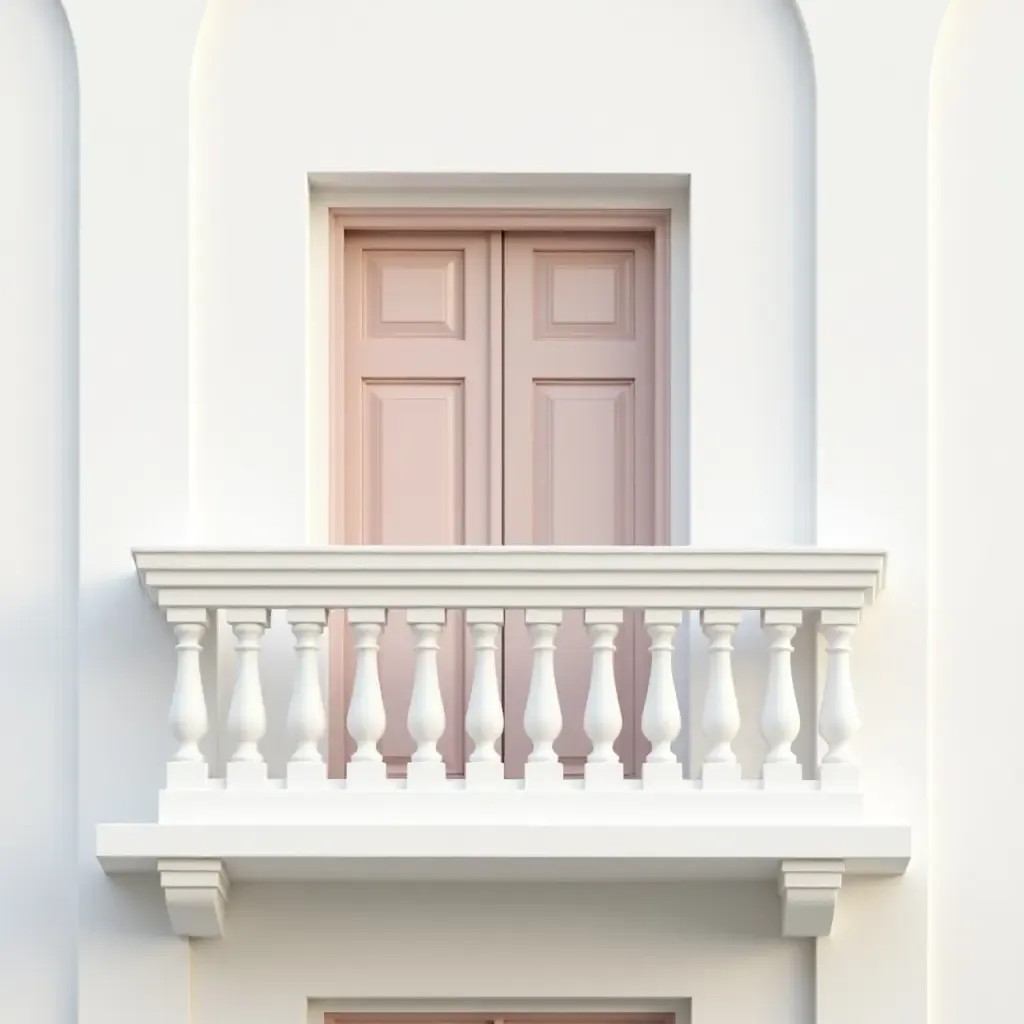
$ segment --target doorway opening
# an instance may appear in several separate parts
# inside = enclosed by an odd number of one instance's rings
[[[374,545],[652,545],[666,543],[668,448],[665,256],[663,221],[609,214],[534,215],[484,220],[485,215],[375,216],[364,212],[334,220],[332,286],[331,542]],[[568,776],[581,775],[589,746],[582,725],[592,655],[581,609],[567,610],[558,637],[555,666],[566,729],[555,746]],[[404,724],[412,684],[413,646],[402,610],[394,610],[381,640],[380,671],[389,727],[379,746],[392,774],[402,774],[413,747]],[[627,614],[616,643],[616,676],[624,725],[616,746],[628,776],[636,776],[647,749],[639,727],[650,658],[637,615]],[[508,778],[520,777],[529,746],[523,725],[532,654],[522,612],[508,611],[502,637],[501,677],[506,723],[502,752]],[[452,776],[463,772],[467,741],[462,723],[470,690],[472,653],[461,613],[449,613],[438,659],[448,727],[439,748]],[[351,653],[346,642],[331,644],[333,708],[330,744],[332,774],[343,771]]]

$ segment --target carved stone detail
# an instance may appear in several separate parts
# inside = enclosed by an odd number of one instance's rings
[[[159,862],[157,866],[173,933],[185,938],[222,938],[224,930],[224,920],[229,884],[228,878],[222,862],[215,860],[170,860]]]
[[[845,868],[843,861],[832,860],[828,861],[783,861],[781,865],[778,886],[782,907],[782,933],[784,937],[822,937],[831,934],[839,890]]]

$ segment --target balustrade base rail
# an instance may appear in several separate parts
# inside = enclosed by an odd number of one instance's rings
[[[824,792],[812,781],[782,790],[764,790],[760,782],[745,783],[733,790],[704,790],[699,783],[683,783],[675,789],[644,790],[640,781],[628,781],[615,788],[589,790],[576,780],[548,790],[530,791],[515,779],[488,790],[467,788],[462,780],[450,780],[432,789],[410,790],[402,780],[392,780],[376,789],[353,789],[336,780],[321,788],[288,789],[280,780],[253,790],[228,790],[215,783],[205,790],[163,791],[159,797],[159,824],[193,825],[197,824],[334,825],[362,826],[389,825],[475,826],[489,824],[507,826],[613,824],[618,827],[729,823],[739,824],[856,823],[864,821],[864,801],[860,793]]]

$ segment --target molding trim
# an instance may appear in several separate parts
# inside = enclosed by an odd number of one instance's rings
[[[224,918],[230,881],[220,860],[161,860],[157,866],[173,933],[185,938],[222,938],[224,933]]]
[[[605,209],[554,207],[353,207],[333,204],[329,206],[332,223],[349,230],[450,231],[500,231],[504,230],[533,231],[668,231],[672,211],[666,207]]]
[[[778,883],[782,913],[782,933],[784,937],[803,938],[816,938],[831,935],[839,891],[845,869],[843,860],[828,861],[782,861]]]
[[[338,546],[290,548],[145,548],[132,551],[139,578],[152,600],[162,608],[353,608],[433,607],[529,608],[608,607],[751,609],[802,609],[806,611],[856,611],[869,604],[884,585],[885,554],[881,551],[834,550],[811,547],[750,550],[706,549],[687,547],[590,547],[434,546],[430,547]]]

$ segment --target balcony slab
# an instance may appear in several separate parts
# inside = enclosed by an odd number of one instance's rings
[[[478,824],[360,825],[316,824],[290,826],[243,824],[104,824],[97,828],[97,857],[108,875],[157,871],[159,861],[218,860],[232,881],[624,881],[746,880],[778,877],[782,864],[791,861],[843,861],[846,877],[862,875],[893,876],[905,873],[911,855],[910,828],[899,824],[673,824],[624,827],[618,823],[580,825],[551,823],[529,826],[483,822]]]

